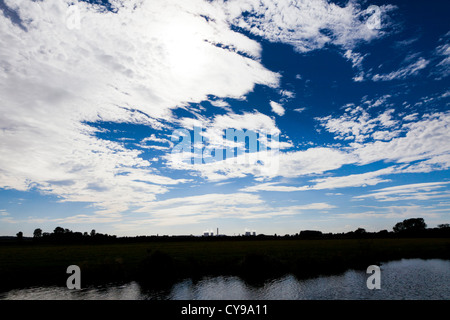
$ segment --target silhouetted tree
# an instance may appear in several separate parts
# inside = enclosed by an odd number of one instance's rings
[[[64,232],[64,228],[58,226],[58,228],[57,226],[54,230],[54,234],[63,234]]]
[[[323,236],[321,231],[313,230],[301,230],[299,236],[302,238],[314,238]]]
[[[19,231],[16,235],[18,240],[21,241],[23,240],[23,232]]]
[[[450,224],[446,223],[448,224],[439,224],[438,227],[439,228],[441,229],[450,228]]]
[[[33,233],[33,237],[37,239],[37,238],[41,238],[42,236],[42,230],[40,228],[36,228],[38,229],[35,229]]]
[[[426,224],[423,218],[410,218],[412,219],[407,219],[402,222],[398,222],[393,228],[393,231],[397,233],[402,232],[417,232],[425,230],[427,225]]]
[[[359,235],[367,233],[365,232],[367,231],[363,228],[357,228],[359,229],[355,230],[355,234]]]
[[[90,236],[93,237],[96,235],[96,231],[94,230],[95,229],[91,230]]]
[[[398,224],[397,222],[393,228],[393,231],[397,233],[401,232],[405,230],[405,226],[404,226],[403,222],[398,222]]]

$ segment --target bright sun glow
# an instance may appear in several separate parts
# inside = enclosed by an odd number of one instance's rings
[[[170,69],[174,76],[178,78],[195,79],[200,75],[203,74],[202,70],[204,69],[208,58],[207,51],[210,44],[206,42],[199,41],[200,34],[198,29],[191,25],[185,24],[181,29],[179,24],[168,27],[165,34],[167,47],[166,46],[167,59]]]

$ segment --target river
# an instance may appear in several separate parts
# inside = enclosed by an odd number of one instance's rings
[[[119,300],[147,300],[151,299],[188,300],[292,300],[303,300],[307,299],[324,300],[368,299],[385,300],[425,300],[429,299],[438,300],[450,300],[450,261],[437,259],[424,260],[420,259],[406,259],[384,263],[380,267],[380,289],[368,290],[366,282],[369,276],[365,271],[349,270],[342,274],[331,276],[322,276],[305,280],[299,280],[290,274],[278,279],[271,280],[260,286],[252,286],[237,277],[229,276],[207,277],[195,282],[189,279],[179,282],[167,290],[145,290],[136,282],[83,288],[79,290],[70,290],[65,287],[50,286],[44,287],[35,287],[12,290],[8,292],[0,293],[0,299],[15,300],[19,299],[46,300],[58,299]]]

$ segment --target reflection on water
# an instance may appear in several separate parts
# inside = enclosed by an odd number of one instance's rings
[[[369,275],[362,271],[350,270],[340,275],[332,276],[323,276],[306,280],[298,280],[293,276],[289,275],[282,278],[270,281],[259,287],[250,286],[239,278],[230,276],[223,276],[207,278],[194,282],[188,279],[174,285],[169,291],[150,291],[142,289],[138,283],[132,282],[122,285],[113,285],[77,290],[69,290],[64,287],[36,287],[9,291],[0,295],[0,299],[23,299],[44,300],[57,299],[122,300],[160,299],[183,300],[274,300],[278,299],[291,300],[316,299],[320,300],[343,299],[427,299],[446,300],[450,299],[450,261],[435,259],[429,260],[410,259],[390,262],[381,265],[381,290],[367,290],[366,282]]]

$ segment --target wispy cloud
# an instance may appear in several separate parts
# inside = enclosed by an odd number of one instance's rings
[[[299,113],[301,113],[306,110],[306,107],[302,107],[298,108],[296,108],[293,110]]]
[[[278,192],[286,192],[303,191],[308,189],[308,187],[306,186],[302,186],[298,187],[294,186],[278,185],[280,184],[273,182],[269,182],[271,183],[262,183],[240,189],[240,191],[245,192],[257,192],[261,191]]]
[[[274,207],[265,202],[260,196],[246,193],[234,193],[232,194],[208,194],[178,198],[174,198],[166,200],[154,202],[145,207],[136,210],[136,212],[149,214],[147,218],[137,220],[139,224],[173,225],[186,224],[194,224],[203,223],[208,220],[219,218],[258,219],[266,219],[278,216],[286,216],[299,214],[309,210],[324,210],[336,207],[326,203],[313,203],[302,205],[282,206]]]
[[[365,76],[362,63],[365,56],[360,54],[360,53],[353,52],[349,49],[350,50],[345,51],[343,55],[348,60],[352,63],[352,67],[357,70],[357,75],[352,79],[356,82],[360,82],[363,81]]]
[[[410,64],[390,73],[386,74],[376,74],[372,76],[372,81],[388,81],[401,79],[405,79],[408,77],[416,75],[420,72],[419,71],[426,68],[430,61],[425,59],[421,57],[415,62]]]
[[[433,72],[437,77],[437,79],[441,79],[446,77],[450,75],[450,31],[440,39],[441,44],[436,48],[435,53],[436,57],[440,60],[435,67],[435,69]]]
[[[325,189],[331,189],[351,187],[359,187],[372,186],[384,182],[388,182],[392,180],[379,177],[385,175],[394,173],[396,169],[393,167],[387,167],[389,168],[381,169],[376,171],[359,174],[354,174],[346,176],[332,177],[320,178],[311,181],[315,183],[311,188],[312,189],[318,190]]]
[[[361,174],[355,174],[346,176],[330,177],[314,179],[310,181],[313,184],[300,186],[292,186],[280,185],[277,183],[263,183],[241,189],[241,191],[248,192],[270,191],[273,192],[289,192],[300,191],[315,190],[334,189],[352,187],[362,187],[375,185],[384,182],[392,181],[389,179],[383,179],[379,176],[395,173],[396,168],[392,167],[387,168]]]
[[[0,216],[4,216],[2,217],[6,216],[9,216],[10,215],[5,209],[1,209],[0,212]]]
[[[356,199],[367,198],[373,198],[379,201],[391,201],[414,200],[426,200],[438,198],[444,198],[450,196],[450,190],[443,190],[450,182],[432,182],[430,183],[422,183],[402,185],[380,189],[374,191],[368,194],[363,195],[355,196]]]
[[[370,210],[360,212],[336,214],[334,216],[338,218],[352,219],[356,219],[369,221],[373,222],[375,218],[376,220],[394,219],[399,220],[418,217],[425,217],[429,222],[429,219],[444,218],[449,210],[448,208],[440,209],[436,206],[427,206],[415,204],[410,205],[401,205],[379,206],[372,206]]]

